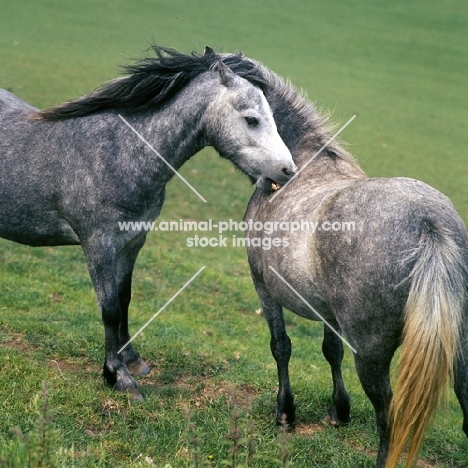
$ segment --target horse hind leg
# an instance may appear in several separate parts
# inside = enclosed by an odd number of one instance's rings
[[[132,275],[135,262],[139,252],[144,244],[145,240],[144,237],[118,257],[116,263],[116,270],[118,294],[121,312],[119,328],[119,343],[120,347],[126,346],[121,352],[128,369],[133,376],[143,376],[149,373],[151,369],[146,362],[142,360],[139,354],[128,341],[130,340],[130,336],[128,324],[128,315],[131,298]]]
[[[277,406],[275,410],[277,424],[282,425],[286,422],[288,424],[292,424],[295,419],[295,409],[294,398],[290,384],[288,367],[291,354],[291,341],[286,332],[282,310],[279,305],[274,309],[268,308],[263,310],[269,326],[271,334],[270,348],[277,365],[279,385],[279,389],[277,397]]]
[[[341,335],[341,329],[336,321],[332,321],[328,324],[333,327],[336,333],[335,333],[326,325],[324,325],[324,337],[322,345],[322,352],[330,365],[331,369],[333,384],[333,404],[328,413],[326,421],[332,425],[337,426],[347,424],[351,421],[350,408],[350,398],[344,384],[341,369],[341,365],[343,357],[343,343],[339,335]]]
[[[462,334],[462,343],[455,370],[454,381],[454,389],[463,412],[463,430],[468,438],[468,360],[468,335],[465,330]],[[464,327],[468,329],[468,326]]]
[[[393,352],[386,356],[381,353],[379,359],[375,356],[379,353],[359,353],[354,355],[356,369],[363,389],[373,405],[376,417],[377,428],[380,438],[380,442],[376,465],[376,468],[384,468],[388,457],[391,429],[388,419],[389,408],[392,397],[392,393],[389,376],[391,360]]]

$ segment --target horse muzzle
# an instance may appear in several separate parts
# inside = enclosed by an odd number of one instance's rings
[[[281,170],[274,173],[269,173],[265,175],[260,176],[256,183],[256,186],[261,189],[267,191],[274,191],[278,190],[292,178],[298,172],[298,168],[294,163],[290,166],[281,168]]]

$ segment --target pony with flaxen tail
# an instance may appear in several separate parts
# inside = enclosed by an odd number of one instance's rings
[[[453,380],[454,368],[460,344],[460,331],[466,298],[467,279],[466,266],[460,249],[454,242],[448,232],[428,221],[423,231],[417,248],[413,255],[416,260],[411,275],[411,284],[405,312],[404,340],[399,360],[399,374],[390,409],[391,438],[387,468],[395,468],[406,442],[411,436],[406,466],[411,466],[422,444],[425,429],[435,412],[449,380]]]
[[[338,335],[343,334],[353,351],[356,368],[361,383],[374,408],[380,443],[375,468],[394,468],[409,439],[408,467],[414,463],[426,428],[451,377],[464,416],[463,431],[468,435],[468,315],[467,301],[468,281],[468,235],[465,225],[448,198],[423,182],[403,177],[393,178],[367,177],[347,151],[332,137],[333,133],[312,104],[287,82],[261,64],[239,54],[223,55],[223,62],[237,73],[262,88],[273,112],[278,131],[300,169],[300,175],[278,192],[255,190],[243,219],[264,222],[300,222],[305,219],[314,220],[319,227],[331,220],[343,227],[351,221],[355,229],[275,232],[274,237],[287,237],[289,248],[273,248],[266,250],[247,244],[252,277],[271,335],[270,347],[277,364],[279,385],[276,412],[277,423],[294,423],[296,409],[289,379],[289,363],[291,347],[283,315],[283,306],[309,320],[325,320],[322,350],[331,368],[333,384],[333,402],[326,419],[336,426],[351,422],[350,398],[346,390],[341,370],[344,346]],[[401,344],[400,372],[393,396],[390,382],[390,370],[394,353]],[[246,231],[246,239],[271,240],[271,235],[261,231]]]

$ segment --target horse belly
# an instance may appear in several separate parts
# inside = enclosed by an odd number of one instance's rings
[[[292,272],[286,269],[282,269],[277,265],[279,275],[281,275],[281,280],[275,275],[275,277],[271,276],[271,270],[266,278],[267,283],[267,287],[272,297],[280,304],[294,313],[304,318],[315,321],[330,320],[334,320],[335,316],[325,302],[319,292],[316,285],[312,282],[310,278],[305,279],[305,275],[297,275],[298,269],[293,269],[294,275],[289,274]],[[289,287],[285,282],[289,283]]]
[[[0,237],[20,243],[32,246],[72,245],[80,243],[78,237],[66,220],[60,214],[57,203],[57,182],[53,180],[43,167],[35,167],[31,156],[24,154],[20,166],[13,161],[14,156],[11,152],[6,154],[0,162]]]
[[[46,212],[36,209],[35,211],[20,209],[9,209],[0,211],[0,237],[19,243],[32,246],[47,246],[70,245],[76,245],[80,243],[79,238],[68,223],[53,212]]]
[[[322,300],[315,296],[307,296],[301,293],[301,297],[289,298],[285,300],[283,295],[282,305],[294,313],[302,317],[312,321],[335,320],[335,316]],[[295,291],[300,294],[298,290]]]

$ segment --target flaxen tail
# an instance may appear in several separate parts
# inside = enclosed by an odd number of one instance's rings
[[[395,468],[407,440],[411,437],[406,467],[412,466],[422,443],[425,428],[436,411],[440,399],[447,387],[448,381],[453,378],[453,372],[459,346],[463,310],[465,306],[467,286],[467,268],[463,253],[448,232],[428,220],[414,255],[416,262],[411,274],[411,285],[405,311],[404,339],[399,361],[399,374],[390,410],[390,422],[392,430],[389,454],[386,468]]]

